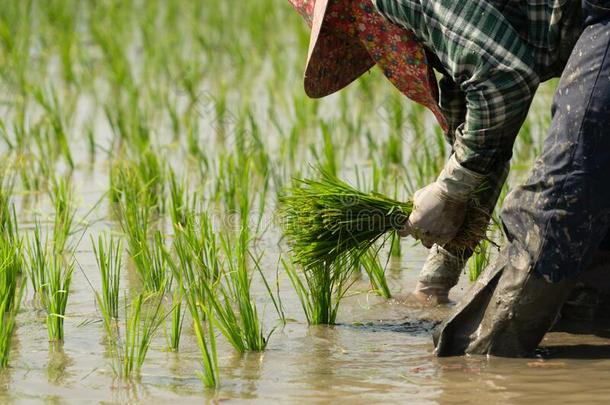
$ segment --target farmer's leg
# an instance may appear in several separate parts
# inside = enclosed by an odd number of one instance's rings
[[[528,180],[507,197],[502,215],[508,241],[494,263],[458,306],[455,313],[441,327],[435,335],[438,355],[473,353],[515,356],[527,354],[536,347],[553,322],[576,278],[589,263],[608,230],[608,219],[610,212],[610,190],[607,179],[610,167],[610,39],[609,9],[605,17],[597,19],[585,29],[572,54],[555,95],[552,124],[540,158],[536,162]]]
[[[457,283],[465,265],[473,251],[456,251],[449,249],[445,249],[435,244],[431,250],[420,274],[414,293],[421,300],[427,300],[437,303],[443,303],[448,301],[448,293]],[[478,203],[478,209],[487,214],[491,215],[499,196],[508,174],[508,164],[491,173],[486,181],[484,189],[480,191],[480,197]]]
[[[575,287],[564,304],[561,311],[561,320],[570,323],[576,321],[582,322],[587,321],[586,329],[590,329],[588,323],[591,321],[610,318],[610,312],[607,311],[610,307],[610,234],[607,234],[601,243],[596,253],[592,255],[591,262],[578,279]]]

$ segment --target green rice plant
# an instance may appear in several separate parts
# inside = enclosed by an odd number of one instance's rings
[[[251,297],[251,278],[247,263],[248,258],[247,243],[247,231],[241,230],[238,241],[231,241],[226,237],[221,238],[223,252],[227,255],[226,267],[221,281],[215,286],[204,285],[208,301],[205,303],[209,308],[216,326],[234,348],[241,353],[248,351],[261,351],[265,349],[269,336],[262,333],[261,323],[256,305]],[[232,245],[237,242],[237,246]]]
[[[161,292],[166,290],[168,280],[167,263],[162,253],[162,248],[164,244],[164,238],[161,232],[157,230],[154,234],[152,238],[149,238],[150,226],[150,207],[145,203],[142,204],[134,195],[133,190],[126,190],[127,194],[119,201],[120,221],[122,229],[126,236],[127,242],[127,250],[135,265],[135,266],[147,292]]]
[[[0,369],[7,368],[10,357],[11,344],[17,315],[19,311],[24,291],[23,284],[18,288],[15,274],[7,275],[3,273],[13,272],[13,268],[5,262],[0,265],[1,278],[6,281],[10,279],[11,285],[4,285],[0,292]],[[5,257],[4,260],[10,259]]]
[[[201,301],[196,299],[199,297],[191,297],[192,304],[189,304],[190,312],[191,313],[198,346],[202,355],[203,372],[197,372],[203,384],[207,388],[217,388],[220,382],[220,377],[217,354],[216,339],[212,321],[210,316],[207,316],[207,320],[201,315],[201,311],[193,306],[197,307],[202,305]]]
[[[119,302],[120,280],[122,261],[122,253],[123,245],[121,240],[117,240],[111,236],[107,237],[99,235],[97,241],[92,237],[91,240],[93,250],[101,278],[101,294],[99,302],[102,312],[107,319],[118,319],[119,313]]]
[[[11,202],[10,199],[13,192],[13,187],[14,183],[12,177],[8,176],[0,169],[0,174],[3,178],[0,181],[0,231],[3,237],[10,240],[14,240],[18,238],[19,233],[15,207]]]
[[[10,196],[12,192],[12,182],[9,181],[4,184],[0,184],[0,265],[3,269],[0,281],[0,296],[7,298],[7,310],[11,309],[10,305],[14,302],[16,283],[17,277],[22,274],[24,269],[23,256],[23,242],[22,238],[19,234],[18,224],[15,206],[10,200]]]
[[[46,281],[48,252],[49,250],[48,236],[45,235],[44,242],[42,238],[40,225],[37,221],[35,224],[32,240],[28,234],[27,239],[27,253],[29,264],[27,267],[28,278],[32,286],[33,291],[42,299],[41,296],[43,293],[43,287]]]
[[[96,148],[97,148],[94,129],[90,126],[88,126],[85,131],[87,143],[87,149],[89,157],[89,163],[94,164],[96,160]]]
[[[68,262],[62,257],[56,254],[51,254],[47,262],[47,266],[44,278],[44,283],[41,285],[43,293],[42,299],[43,305],[47,313],[46,321],[49,339],[51,341],[64,341],[64,323],[74,267],[74,263],[73,259]]]
[[[73,199],[73,190],[65,178],[62,178],[53,180],[50,196],[55,211],[53,239],[53,248],[57,254],[61,254],[66,250],[68,241],[71,234],[76,212]]]
[[[228,233],[222,232],[219,237],[215,232],[208,214],[204,212],[201,216],[199,232],[191,225],[178,234],[174,242],[174,246],[180,265],[174,265],[174,273],[179,272],[179,276],[186,295],[191,313],[198,312],[193,318],[205,319],[211,315],[214,324],[236,350],[241,353],[248,351],[261,351],[265,349],[270,334],[263,334],[261,320],[251,292],[252,272],[249,267],[250,259],[260,275],[276,309],[280,314],[278,302],[260,268],[260,257],[253,256],[249,249],[249,234],[247,226],[243,225],[235,241]],[[196,297],[197,305],[193,305],[193,297]],[[191,224],[195,221],[186,221]]]
[[[70,147],[68,137],[68,119],[73,113],[73,107],[71,106],[67,109],[62,105],[54,87],[50,87],[46,89],[43,87],[32,87],[30,92],[34,98],[43,109],[46,115],[50,130],[46,135],[53,136],[52,141],[53,148],[49,151],[55,151],[63,156],[71,169],[74,169],[74,161]]]
[[[188,298],[194,296],[203,302],[207,302],[207,291],[206,286],[216,285],[220,279],[223,266],[220,246],[209,215],[204,212],[201,216],[196,215],[193,209],[188,209],[185,218],[185,225],[176,225],[176,233],[173,243],[173,248],[178,260],[173,260],[166,251],[166,261],[172,270],[173,278],[178,281],[180,287],[184,290],[183,294]],[[205,319],[205,313],[201,313],[200,318]],[[190,307],[191,310],[198,308],[202,309],[202,307]]]
[[[115,376],[124,380],[129,380],[138,376],[151,344],[152,340],[161,324],[163,320],[161,308],[162,299],[156,294],[146,296],[141,293],[134,298],[128,306],[127,301],[127,297],[124,298],[126,318],[124,336],[125,337],[121,337],[118,329],[114,329],[109,336],[109,341],[112,360],[112,366]],[[145,304],[151,300],[155,300],[149,308]]]
[[[169,350],[176,352],[179,350],[180,341],[185,313],[183,309],[183,297],[184,293],[180,281],[173,291],[171,304],[172,304],[170,312],[171,313],[170,322],[171,326],[169,336],[169,338],[166,330],[166,335],[168,342],[168,346]]]
[[[390,255],[393,257],[401,257],[402,252],[401,245],[401,239],[399,234],[395,231],[392,231],[390,237]]]
[[[186,182],[180,182],[176,179],[176,175],[174,171],[170,169],[169,174],[170,215],[175,232],[177,227],[180,226],[184,227],[186,224],[187,218],[186,218],[188,206],[188,201]]]
[[[335,324],[340,303],[353,283],[352,275],[357,268],[356,264],[346,262],[344,257],[331,264],[323,263],[316,268],[304,268],[301,272],[297,271],[295,264],[282,258],[282,264],[298,297],[309,325],[328,324]]]
[[[485,240],[483,240],[477,247],[473,255],[469,261],[469,277],[471,282],[475,282],[490,262],[491,243]]]
[[[0,237],[0,297],[7,300],[5,310],[8,311],[12,310],[11,306],[15,300],[15,296],[17,293],[17,281],[19,276],[23,271],[24,264],[22,257],[22,239],[8,239],[4,237]]]
[[[167,257],[164,253],[165,249],[165,238],[160,230],[156,230],[153,236],[152,242],[148,244],[145,253],[148,271],[144,280],[145,282],[145,287],[148,291],[161,292],[159,293],[165,292],[171,283],[171,276],[170,267],[167,261]]]
[[[172,265],[175,275],[175,279],[179,280],[179,288],[184,296],[188,310],[193,321],[193,325],[197,339],[197,343],[201,353],[203,366],[202,371],[198,375],[206,388],[216,388],[219,383],[219,372],[215,332],[207,304],[209,294],[214,294],[209,286],[216,282],[216,270],[209,267],[219,268],[220,257],[215,254],[209,256],[205,253],[199,256],[198,243],[192,236],[181,232],[174,241],[174,249],[179,259],[179,264]],[[202,261],[196,260],[198,256],[207,259]],[[216,248],[212,247],[208,252],[216,252]],[[203,226],[207,228],[209,222],[205,221]],[[171,325],[175,328],[176,324],[173,320]],[[215,243],[215,239],[211,239],[211,243]]]
[[[377,249],[372,248],[364,254],[360,259],[361,266],[363,267],[369,278],[373,291],[384,298],[388,299],[392,297],[390,290],[388,286],[384,268],[379,261]]]
[[[300,180],[280,198],[281,208],[281,215],[284,221],[284,231],[289,240],[295,261],[307,270],[319,271],[343,258],[355,259],[361,256],[377,241],[390,231],[398,231],[404,227],[413,208],[412,201],[400,202],[377,193],[365,193],[358,190],[334,176],[321,170],[321,180]],[[462,229],[450,244],[457,249],[471,248],[484,238],[489,216],[473,208],[469,212]]]
[[[115,161],[111,167],[110,176],[110,200],[114,203],[120,203],[123,199],[137,198],[140,205],[146,206],[151,212],[154,211],[160,213],[164,212],[165,188],[165,163],[158,153],[150,148],[146,148],[145,150],[138,153],[137,159],[123,160]]]
[[[322,138],[323,138],[322,146],[323,148],[322,153],[322,157],[318,157],[318,163],[320,167],[327,172],[333,175],[338,175],[338,163],[339,159],[336,155],[337,148],[333,143],[333,137],[331,129],[328,123],[322,122],[321,125]]]

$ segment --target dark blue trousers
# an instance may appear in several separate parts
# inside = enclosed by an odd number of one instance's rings
[[[573,278],[581,273],[608,233],[610,216],[610,0],[583,0],[586,28],[577,44],[565,69],[555,95],[552,111],[553,117],[549,134],[545,141],[542,154],[537,161],[527,181],[508,197],[501,215],[508,239],[524,246],[532,260],[532,271],[550,282],[558,282],[565,278]]]
[[[584,22],[586,26],[563,73],[553,101],[551,126],[542,151],[526,181],[507,196],[501,215],[508,242],[501,250],[496,261],[491,265],[459,304],[450,318],[440,326],[435,335],[438,355],[455,355],[470,353],[516,356],[527,354],[537,346],[554,321],[575,281],[585,270],[598,249],[610,247],[610,238],[606,238],[610,229],[610,0],[583,0]]]

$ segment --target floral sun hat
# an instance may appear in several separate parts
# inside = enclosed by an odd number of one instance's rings
[[[443,129],[447,129],[446,121],[438,105],[438,88],[433,70],[428,64],[424,49],[413,33],[388,21],[376,11],[370,0],[288,0],[305,19],[311,29],[310,44],[304,82],[305,90],[308,96],[315,98],[324,97],[345,87],[369,70],[376,64],[390,81],[405,95],[412,100],[429,108],[435,116]]]

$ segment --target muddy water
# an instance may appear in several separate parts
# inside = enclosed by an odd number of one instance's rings
[[[353,294],[342,305],[339,317],[340,325],[308,327],[304,321],[299,304],[286,278],[281,276],[283,306],[290,322],[280,327],[269,303],[261,298],[268,329],[276,327],[266,352],[239,356],[219,337],[222,386],[218,392],[205,391],[197,375],[200,355],[190,328],[185,325],[180,353],[167,352],[163,330],[156,338],[145,363],[140,381],[127,385],[114,381],[104,342],[104,333],[87,279],[95,286],[100,285],[94,259],[85,235],[77,254],[79,268],[75,274],[66,323],[66,339],[63,346],[49,346],[43,315],[29,295],[20,314],[11,367],[0,375],[0,403],[89,403],[93,402],[200,403],[204,401],[312,403],[346,401],[353,403],[531,403],[536,400],[547,403],[605,403],[610,394],[610,341],[601,338],[554,333],[547,336],[543,345],[551,347],[545,358],[509,359],[474,357],[439,359],[432,355],[431,331],[438,320],[443,318],[451,308],[424,309],[408,307],[395,300],[388,302],[366,293],[366,282],[356,283]],[[411,288],[426,254],[425,250],[405,243],[404,259],[391,264],[388,274],[391,289],[399,298]],[[83,200],[79,203],[84,214],[100,196],[100,185],[106,182],[103,174],[84,174],[76,182]],[[114,225],[104,220],[107,207],[102,204],[91,217],[92,225],[89,233],[93,235]],[[124,272],[123,288],[136,288],[133,268]],[[467,277],[463,277],[451,298],[458,299],[468,287]],[[271,278],[275,273],[275,262],[269,258],[265,267]],[[259,242],[261,248],[273,248],[273,236]],[[37,205],[32,205],[23,212],[35,212]]]
[[[90,284],[99,287],[99,278],[88,238],[117,227],[109,218],[109,207],[103,202],[86,218],[90,226],[80,243],[76,256],[78,262],[69,303],[64,345],[49,346],[44,315],[29,292],[19,317],[10,369],[0,373],[0,403],[117,403],[134,402],[157,403],[200,403],[204,401],[251,402],[268,403],[272,402],[429,403],[531,403],[535,401],[555,403],[606,403],[610,395],[610,340],[590,335],[548,334],[543,344],[547,349],[536,359],[510,359],[471,357],[440,359],[433,356],[432,330],[451,308],[422,309],[406,306],[399,300],[414,286],[418,271],[426,256],[426,249],[403,242],[403,259],[391,263],[388,273],[390,288],[398,299],[385,301],[367,292],[367,283],[363,280],[355,284],[352,295],[343,302],[339,315],[339,325],[308,327],[297,299],[287,278],[280,274],[281,296],[288,323],[284,326],[278,324],[276,315],[260,285],[256,288],[264,312],[266,330],[275,329],[266,352],[240,356],[219,337],[219,361],[221,368],[221,386],[218,392],[205,391],[195,372],[200,369],[200,354],[187,319],[179,353],[169,352],[163,330],[158,333],[145,362],[140,381],[127,385],[114,380],[105,344],[105,337]],[[79,167],[75,177],[80,219],[94,206],[108,186],[107,167],[101,162],[95,168]],[[32,227],[32,217],[45,219],[45,207],[50,205],[44,196],[28,202],[17,196],[23,230]],[[270,279],[274,279],[277,265],[278,235],[268,231],[256,247],[266,252],[265,271]],[[138,290],[134,269],[129,267],[123,273],[122,287],[127,290]],[[456,301],[470,285],[465,275],[451,295]],[[600,330],[598,334],[610,336],[610,331]]]

